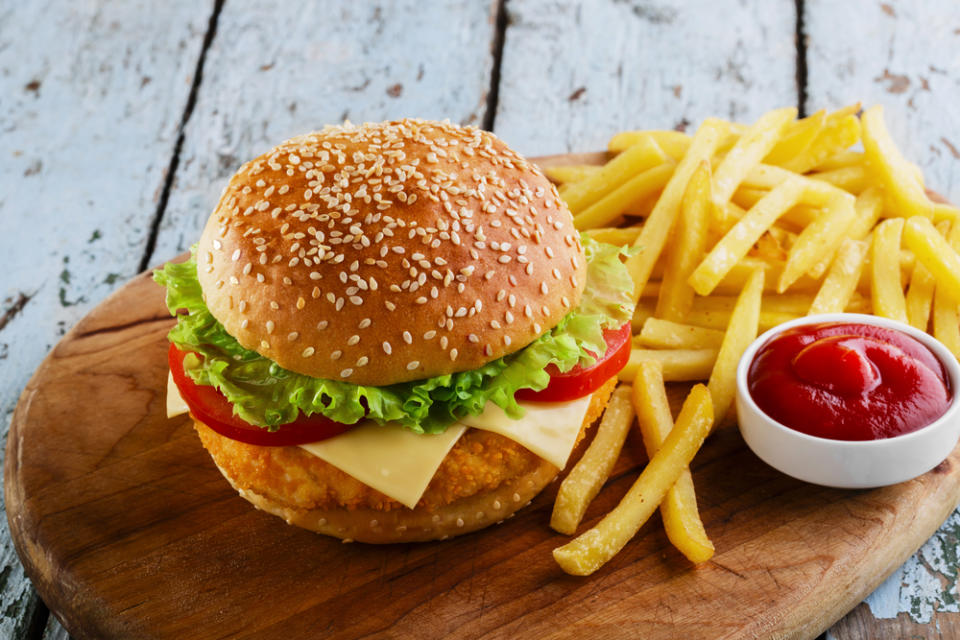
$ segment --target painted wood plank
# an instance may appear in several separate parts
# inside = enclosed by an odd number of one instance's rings
[[[823,107],[835,107],[860,100],[866,105],[883,104],[888,128],[905,155],[923,168],[929,186],[960,203],[960,115],[953,107],[960,99],[960,6],[950,0],[901,2],[806,0],[805,17],[808,68],[807,107],[810,111]],[[867,637],[903,637],[954,638],[960,636],[960,604],[957,597],[960,512],[955,512],[934,536],[859,607],[830,630],[829,640],[849,640]]]
[[[0,282],[0,428],[5,435],[19,393],[52,344],[98,302],[137,271],[175,139],[210,12],[210,4],[184,1],[166,3],[162,12],[148,2],[30,2],[6,4],[0,13],[0,219],[4,224],[4,266]],[[38,603],[13,551],[5,517],[0,524],[0,638],[20,637]]]
[[[793,0],[681,3],[613,0],[569,2],[558,0],[513,0],[506,5],[508,13],[495,132],[521,152],[531,155],[603,149],[612,133],[629,128],[693,128],[706,116],[718,116],[748,123],[771,108],[796,104],[795,6]]]
[[[208,55],[196,108],[188,125],[179,169],[158,237],[155,262],[173,257],[194,243],[228,179],[244,161],[263,152],[288,137],[348,119],[356,122],[404,117],[445,118],[467,124],[480,124],[484,117],[491,72],[495,1],[452,0],[430,3],[429,10],[417,0],[346,3],[330,0],[308,4],[240,0],[227,3],[220,17],[215,38]]]
[[[888,128],[906,156],[920,165],[926,176],[928,185],[955,202],[960,202],[960,114],[955,107],[960,96],[960,6],[950,0],[914,0],[886,3],[873,0],[855,0],[839,3],[828,0],[807,0],[805,21],[808,46],[807,110],[844,105],[860,100],[864,105],[883,104]],[[853,28],[857,37],[849,37]]]

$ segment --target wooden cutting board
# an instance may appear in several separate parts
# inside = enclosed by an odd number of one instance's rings
[[[143,273],[114,294],[71,330],[46,358],[25,389],[12,419],[4,469],[7,514],[15,546],[39,594],[75,638],[434,638],[556,638],[583,635],[606,638],[684,639],[814,638],[862,600],[932,534],[960,501],[960,447],[936,469],[913,481],[873,491],[840,491],[797,482],[767,467],[748,450],[735,429],[712,436],[692,465],[702,517],[718,552],[710,562],[695,568],[669,545],[656,515],[618,556],[590,578],[565,576],[550,553],[567,539],[548,528],[555,485],[502,525],[444,542],[381,546],[343,543],[296,528],[256,510],[232,491],[201,447],[187,417],[165,418],[166,333],[173,323],[163,304],[163,291]],[[640,441],[631,438],[611,481],[588,511],[585,525],[590,525],[612,508],[632,483],[644,458]]]

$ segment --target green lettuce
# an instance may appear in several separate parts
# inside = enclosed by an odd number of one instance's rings
[[[524,413],[513,397],[518,389],[541,390],[549,384],[549,374],[544,370],[553,363],[563,373],[580,363],[587,367],[596,361],[590,353],[605,353],[604,329],[617,329],[630,320],[633,310],[633,282],[623,262],[624,249],[582,237],[587,260],[587,283],[579,306],[562,319],[560,323],[521,350],[476,369],[409,382],[379,387],[315,378],[286,370],[271,360],[239,344],[211,314],[204,301],[197,275],[195,252],[185,263],[169,263],[154,272],[154,280],[167,288],[166,305],[179,320],[167,337],[180,349],[199,353],[201,358],[187,360],[187,372],[197,384],[215,386],[233,405],[234,413],[247,422],[273,430],[296,419],[299,412],[308,415],[319,413],[337,422],[352,424],[366,417],[382,424],[395,421],[418,433],[437,433],[464,416],[481,414],[487,402],[493,402],[516,419]]]

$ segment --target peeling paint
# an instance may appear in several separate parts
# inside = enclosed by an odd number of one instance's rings
[[[960,613],[957,588],[960,535],[960,510],[953,513],[939,530],[921,549],[873,593],[866,600],[874,617],[888,619],[906,612],[914,622],[924,624],[930,623],[935,613]]]

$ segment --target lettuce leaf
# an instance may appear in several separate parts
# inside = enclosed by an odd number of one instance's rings
[[[521,387],[540,391],[550,382],[545,368],[551,363],[564,373],[580,363],[587,367],[596,361],[590,353],[603,354],[606,348],[603,330],[618,328],[630,320],[633,311],[632,280],[621,258],[627,250],[582,237],[588,265],[586,287],[579,307],[564,317],[558,325],[521,350],[476,369],[404,383],[378,387],[310,377],[284,369],[276,363],[239,344],[212,315],[204,302],[196,271],[195,250],[185,263],[169,263],[154,272],[154,279],[166,288],[166,305],[179,320],[167,337],[180,349],[196,352],[202,356],[186,371],[197,384],[216,386],[233,405],[234,413],[247,422],[273,430],[296,419],[299,413],[321,414],[337,422],[352,424],[366,417],[381,423],[395,421],[418,433],[437,433],[464,416],[481,414],[487,402],[494,402],[512,417],[519,418],[523,413],[513,396]]]

